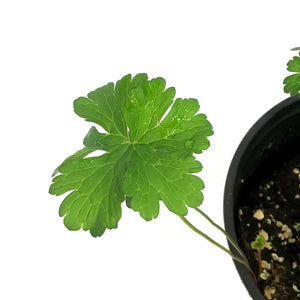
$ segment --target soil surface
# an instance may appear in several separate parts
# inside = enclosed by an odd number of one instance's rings
[[[243,194],[243,202],[239,208],[237,222],[237,229],[239,237],[239,243],[249,259],[249,262],[253,270],[257,275],[257,279],[258,286],[266,299],[289,300],[300,299],[300,155],[294,157],[288,162],[273,169],[271,173],[262,176],[248,187],[247,192]],[[261,251],[263,272],[266,279],[261,279],[259,275],[258,251],[251,248],[251,242],[255,240],[258,234],[263,235],[267,242],[265,248]]]

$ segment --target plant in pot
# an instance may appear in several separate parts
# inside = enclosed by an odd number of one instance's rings
[[[210,219],[199,207],[203,200],[204,182],[194,174],[201,171],[201,163],[195,159],[194,154],[199,154],[210,146],[208,138],[213,134],[212,127],[204,114],[198,114],[199,106],[198,101],[194,98],[173,100],[175,96],[175,88],[166,88],[166,82],[162,77],[149,80],[146,74],[137,74],[136,76],[126,75],[115,84],[110,83],[90,93],[85,97],[80,97],[74,101],[74,109],[76,114],[102,127],[105,132],[100,132],[93,126],[84,138],[84,147],[68,158],[55,170],[49,192],[55,196],[70,192],[60,205],[59,215],[63,217],[65,226],[70,230],[88,229],[93,237],[99,237],[108,229],[117,228],[122,212],[122,205],[124,201],[128,208],[138,212],[142,218],[149,221],[158,216],[160,201],[173,213],[178,215],[180,219],[194,231],[230,255],[237,264],[240,274],[248,276],[244,281],[248,289],[254,287],[256,294],[262,296],[268,285],[272,297],[276,294],[270,281],[272,277],[278,278],[276,263],[267,261],[265,253],[271,243],[264,231],[265,207],[250,201],[241,203],[235,201],[242,192],[256,169],[251,166],[253,172],[249,172],[249,168],[244,167],[246,174],[241,177],[241,171],[232,166],[228,175],[234,179],[227,180],[225,195],[225,219],[226,231]],[[230,244],[229,248],[224,247],[197,228],[186,218],[188,207],[194,209],[225,235]],[[245,226],[248,233],[248,223],[252,224],[253,220],[261,225],[255,224],[260,231],[253,230],[253,234],[245,235],[242,230],[238,231],[238,225]],[[299,77],[287,79],[288,84],[293,83],[293,92],[298,92],[294,87],[294,81],[299,85]],[[283,222],[280,230],[291,238],[296,237],[283,229]],[[243,218],[251,211],[251,223]],[[98,156],[93,154],[97,150],[101,150],[103,154]],[[293,291],[298,294],[298,286],[294,283]],[[248,157],[243,158],[246,164],[251,152],[247,153]],[[271,222],[278,222],[275,215]],[[270,270],[266,267],[266,263],[271,264]],[[259,299],[249,290],[254,299]],[[265,288],[261,293],[257,287]],[[260,281],[268,283],[264,287]],[[258,233],[260,237],[253,242]],[[249,202],[252,206],[246,207]]]

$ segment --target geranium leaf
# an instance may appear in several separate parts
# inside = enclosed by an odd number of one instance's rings
[[[210,146],[207,137],[213,134],[211,125],[203,114],[197,114],[199,107],[197,99],[178,99],[174,102],[175,88],[166,88],[166,83],[164,79],[160,78],[149,80],[146,74],[139,74],[132,78],[130,74],[122,78],[115,85],[111,83],[88,94],[88,97],[81,97],[75,100],[74,109],[77,114],[89,121],[99,125],[107,132],[101,133],[93,126],[84,139],[84,148],[65,160],[57,169],[50,190],[50,194],[59,195],[70,192],[60,206],[59,215],[64,217],[64,223],[69,230],[77,230],[81,228],[90,231],[93,236],[101,236],[106,229],[116,228],[121,217],[122,211],[122,203],[125,199],[128,207],[139,212],[144,219],[149,220],[157,217],[159,213],[160,201],[162,201],[170,211],[178,215],[183,216],[187,214],[187,207],[197,207],[202,203],[203,197],[201,190],[205,187],[203,181],[192,173],[198,173],[202,167],[192,154],[200,153]],[[99,156],[91,156],[95,150],[102,150],[103,154]]]
[[[288,62],[287,66],[287,70],[294,73],[294,74],[287,76],[284,80],[284,91],[292,96],[296,95],[300,90],[300,51],[298,56],[294,56],[293,59]],[[291,50],[300,50],[297,48],[295,48]]]

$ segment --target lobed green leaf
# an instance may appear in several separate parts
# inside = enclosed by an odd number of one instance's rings
[[[263,236],[261,235],[257,235],[255,241],[254,240],[251,244],[252,249],[260,250],[260,251],[264,249],[266,242]]]
[[[294,56],[293,59],[288,62],[287,66],[287,70],[296,73],[286,77],[283,82],[284,84],[284,91],[292,96],[296,95],[300,90],[300,51],[298,56]],[[291,50],[300,50],[297,48],[295,48]]]
[[[197,99],[176,99],[174,104],[175,88],[166,88],[166,81],[162,78],[148,79],[146,74],[139,74],[134,77],[127,75],[120,80],[115,85],[111,83],[92,92],[86,97],[80,97],[74,101],[74,109],[76,113],[87,121],[100,125],[107,133],[100,132],[93,126],[84,139],[84,148],[68,158],[57,168],[49,193],[56,195],[61,195],[70,192],[63,201],[58,214],[64,218],[64,224],[69,230],[77,230],[81,228],[90,231],[93,236],[101,236],[106,229],[116,228],[122,214],[122,203],[125,199],[127,206],[140,214],[146,221],[158,217],[161,200],[170,211],[181,216],[187,215],[188,207],[197,207],[202,203],[203,199],[202,191],[204,184],[201,179],[193,174],[199,172],[203,166],[194,158],[193,153],[200,153],[209,147],[208,136],[212,135],[212,128],[205,115],[197,114],[199,107]],[[94,157],[87,156],[96,150],[106,151],[102,155]],[[170,106],[171,108],[167,115],[163,118]]]

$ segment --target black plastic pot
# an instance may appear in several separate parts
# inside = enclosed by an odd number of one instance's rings
[[[300,153],[300,105],[299,94],[283,101],[271,109],[256,122],[246,135],[240,144],[234,156],[229,169],[225,186],[224,199],[224,218],[226,231],[237,241],[238,208],[243,201],[243,196],[247,191],[247,185],[251,185],[257,178],[270,171],[277,165],[281,163],[295,155]],[[264,296],[260,292],[250,274],[244,266],[234,261],[238,272],[251,297],[255,300],[265,300]],[[231,250],[235,253],[237,252],[229,245]]]

